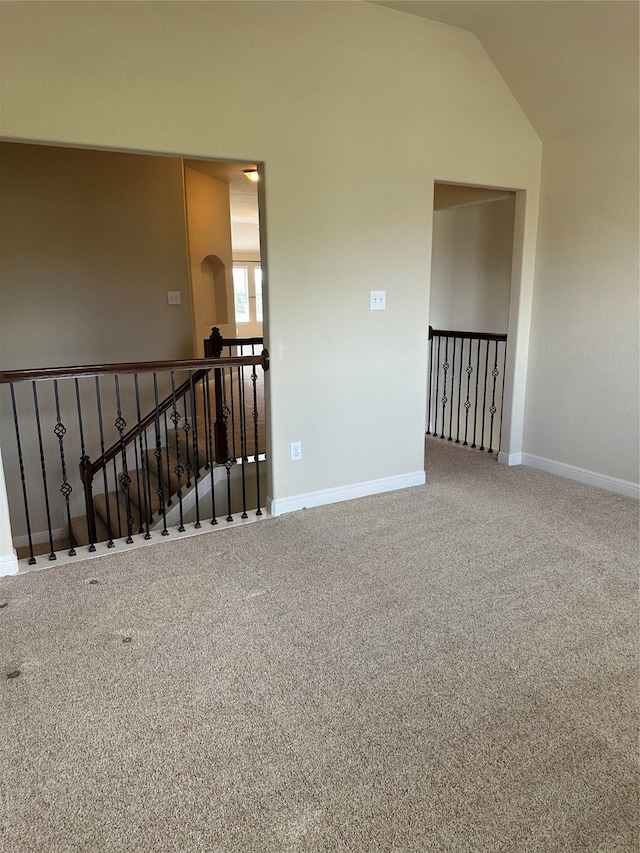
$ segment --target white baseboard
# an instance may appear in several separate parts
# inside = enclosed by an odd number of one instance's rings
[[[0,555],[0,576],[6,576],[16,574],[19,569],[19,565],[16,553],[11,554]]]
[[[522,465],[597,487],[628,497],[640,500],[640,484],[601,474],[585,469],[526,453],[503,454],[499,453],[499,461],[508,465]]]
[[[524,454],[520,453],[507,454],[499,451],[498,455],[498,459],[499,463],[508,465],[509,466],[515,466],[523,464],[522,455]]]
[[[49,541],[49,532],[45,530],[33,533],[31,538],[34,545],[37,545],[45,543]],[[51,531],[54,541],[67,538],[69,534],[67,526],[62,528],[58,528]],[[25,534],[13,538],[13,543],[16,548],[25,547],[29,545],[29,536]]]
[[[321,490],[279,499],[267,498],[267,509],[271,515],[279,515],[306,508],[315,507],[415,486],[424,485],[425,481],[425,471],[417,471],[408,474],[362,482],[352,485]]]

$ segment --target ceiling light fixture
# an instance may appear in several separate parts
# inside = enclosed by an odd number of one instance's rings
[[[259,176],[257,168],[251,168],[249,169],[244,169],[243,172],[246,177],[251,181],[255,183],[259,181]]]

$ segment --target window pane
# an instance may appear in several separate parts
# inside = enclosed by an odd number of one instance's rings
[[[233,267],[233,274],[234,295],[235,317],[236,323],[250,322],[248,290],[248,272],[246,268],[238,267]]]
[[[256,322],[263,322],[263,313],[262,290],[262,272],[261,268],[255,268],[254,271],[255,293],[256,299]]]

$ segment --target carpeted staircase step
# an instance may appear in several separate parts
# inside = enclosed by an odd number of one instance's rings
[[[168,437],[167,441],[169,452],[174,458],[173,464],[171,468],[172,473],[178,463],[177,445],[179,442],[179,451],[180,465],[185,469],[188,461],[191,465],[191,470],[192,474],[195,467],[194,451],[193,444],[193,434],[190,430],[188,438],[182,429],[178,433],[178,442],[176,442],[176,437],[175,432],[171,432]],[[204,426],[197,429],[198,465],[201,470],[205,466],[207,459],[207,438]],[[173,489],[177,490],[177,479],[172,484]],[[149,451],[154,460],[153,451]],[[183,485],[186,483],[183,475]],[[166,471],[166,463],[163,470]]]
[[[179,483],[176,468],[178,465],[178,460],[173,449],[169,448],[169,450],[163,448],[160,457],[163,482],[163,488],[165,492],[165,498],[167,495],[167,471],[169,472],[170,482],[168,491],[169,495],[173,495],[177,493]],[[153,475],[153,488],[158,488],[157,469],[157,461],[154,451],[149,450],[146,459],[150,474]],[[183,489],[186,487],[187,478],[185,469],[180,481]],[[180,464],[184,469],[186,465],[186,458],[181,454]],[[205,462],[199,459],[202,468]],[[191,473],[193,479],[193,467]]]
[[[88,528],[86,516],[82,515],[71,519],[71,526],[72,536],[76,546],[86,546],[90,544],[89,539]],[[96,515],[96,541],[100,542],[107,541],[109,537],[106,525],[99,516]]]
[[[108,527],[108,517],[110,512],[111,529],[113,538],[122,538],[127,537],[128,533],[126,505],[126,494],[121,490],[117,495],[109,492],[108,499],[109,513],[107,513],[107,497],[103,494],[95,495],[94,504],[96,519],[100,516],[106,527]],[[130,509],[132,520],[132,533],[138,533],[140,529],[140,511],[138,505],[130,499]],[[109,539],[108,532],[104,539]]]

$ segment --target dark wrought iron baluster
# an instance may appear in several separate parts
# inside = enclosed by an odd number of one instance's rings
[[[172,404],[172,410],[170,418],[174,425],[176,448],[176,464],[174,468],[174,472],[177,478],[177,494],[179,505],[179,515],[180,521],[178,529],[182,533],[185,529],[184,525],[183,506],[182,477],[184,473],[184,469],[181,464],[181,456],[179,426],[181,416],[178,411],[177,407],[175,383],[175,372],[171,370]],[[167,435],[167,459],[169,458],[168,449],[169,444]]]
[[[494,365],[492,371],[493,382],[492,389],[492,398],[489,411],[491,416],[490,421],[490,426],[489,445],[488,452],[492,454],[493,450],[492,448],[493,440],[494,419],[497,409],[495,404],[496,386],[497,378],[499,374],[499,370],[497,365],[498,351],[498,342],[497,339],[494,343]]]
[[[467,374],[467,380],[466,397],[464,405],[465,411],[465,428],[463,446],[468,446],[468,425],[469,411],[471,407],[470,398],[470,386],[471,376],[473,372],[473,368],[471,363],[472,345],[472,340],[469,338],[469,349],[468,362],[465,371]]]
[[[229,369],[230,391],[230,408],[231,416],[230,414],[232,437],[232,448],[233,458],[235,461],[238,457],[236,442],[236,409],[234,389],[234,378],[232,368]]]
[[[108,538],[107,548],[112,548],[116,545],[113,540],[113,531],[111,517],[111,509],[109,497],[109,493],[107,469],[107,464],[102,465],[104,493],[106,500],[106,506]],[[98,418],[99,432],[101,452],[101,456],[104,457],[105,449],[102,407],[99,377],[95,376],[96,399]]]
[[[456,353],[456,339],[454,336],[453,341],[453,351],[451,369],[451,387],[450,392],[451,396],[450,405],[450,417],[448,441],[452,441],[452,429],[454,409],[454,393],[455,375]]]
[[[137,373],[134,376],[134,387],[135,391],[139,449],[142,473],[142,486],[139,485],[139,494],[142,500],[141,512],[144,516],[144,520],[143,524],[145,541],[151,538],[149,526],[151,522],[150,474],[148,466],[148,452],[146,430],[141,430],[141,420],[142,422],[139,382],[139,377]]]
[[[442,421],[441,425],[442,431],[440,436],[443,440],[445,437],[446,406],[448,400],[446,392],[447,384],[447,373],[449,369],[448,355],[449,337],[445,336],[445,350],[443,368],[443,394],[441,399],[442,407]]]
[[[192,432],[194,472],[194,489],[196,516],[195,529],[201,528],[199,494],[200,461],[199,458],[199,446],[197,424],[196,401],[196,396],[193,378],[193,371],[189,369],[189,396],[191,403],[192,422],[194,426]]]
[[[86,515],[89,543],[89,552],[95,552],[96,548],[95,512],[93,500],[91,484],[92,476],[90,460],[86,453],[84,434],[81,399],[78,379],[76,377],[75,382],[75,387],[78,421],[81,449],[81,455],[80,466],[85,498]]]
[[[239,403],[239,421],[241,454],[241,471],[242,493],[242,504],[243,510],[241,516],[245,520],[248,516],[246,510],[246,462],[248,457],[247,453],[246,434],[246,419],[244,385],[244,367],[238,366],[238,373]],[[257,456],[256,458],[256,467],[257,465]]]
[[[217,525],[215,502],[215,471],[213,441],[213,425],[211,407],[211,389],[208,375],[205,382],[206,394],[206,404],[208,428],[207,436],[207,440],[211,462],[210,473],[211,496],[212,512],[211,525]]]
[[[204,434],[207,435],[209,430],[208,413],[206,403],[206,387],[208,383],[208,371],[201,381],[200,386],[202,394],[202,405]],[[210,465],[210,450],[208,441],[205,440],[205,460],[204,469],[208,472]]]
[[[504,355],[503,362],[502,383],[501,402],[500,417],[500,427],[499,431],[498,452],[501,448],[501,444],[502,428],[504,416],[504,393],[505,385],[506,363],[506,350],[507,344],[505,340],[504,345]]]
[[[472,448],[477,447],[476,438],[477,434],[478,414],[479,384],[480,353],[480,342],[478,339],[477,344],[476,376],[474,411],[474,428]]]
[[[261,503],[260,480],[259,457],[259,436],[258,423],[259,415],[257,399],[257,375],[256,366],[253,364],[251,377],[253,389],[253,409],[254,431],[255,452],[256,480],[257,506],[256,516],[262,516]]]
[[[191,425],[189,422],[187,396],[185,393],[183,400],[184,422],[182,428],[184,433],[185,445],[185,467],[187,479],[186,484],[187,488],[191,488],[191,476],[192,466],[190,450],[189,434],[191,430]]]
[[[112,460],[113,480],[114,486],[113,486],[116,504],[117,521],[118,529],[118,538],[123,538],[122,525],[122,512],[120,498],[120,492],[118,478],[117,464],[115,458]],[[108,505],[109,502],[109,492],[106,495]]]
[[[169,532],[167,528],[166,517],[166,512],[163,483],[162,456],[162,449],[161,432],[157,375],[155,371],[153,375],[155,410],[155,443],[156,445],[154,453],[157,464],[157,474],[158,484],[157,493],[159,500],[159,513],[162,517],[163,521],[163,525],[162,536],[168,536]]]
[[[69,556],[76,556],[76,551],[72,544],[71,517],[69,498],[73,490],[71,485],[68,481],[66,466],[64,446],[64,437],[67,431],[61,419],[58,388],[58,380],[54,379],[54,393],[56,413],[56,425],[54,428],[54,433],[58,439],[61,465],[62,483],[60,491],[65,500],[66,508],[67,522],[70,545]]]
[[[166,468],[167,498],[166,505],[171,506],[173,502],[172,498],[173,490],[171,483],[169,449],[169,430],[166,409],[163,416],[164,422],[165,448],[166,448]],[[173,374],[172,376],[172,385],[174,381]]]
[[[54,549],[51,521],[50,507],[48,489],[46,466],[39,409],[36,381],[32,381],[32,387],[33,397],[40,456],[43,490],[50,548],[49,560],[54,562],[57,558]]]
[[[117,417],[115,423],[116,428],[119,434],[122,468],[120,476],[120,482],[124,490],[124,496],[127,530],[126,544],[133,544],[132,532],[134,520],[132,516],[131,508],[130,487],[132,481],[129,475],[126,454],[126,446],[124,442],[124,429],[126,426],[126,422],[122,415],[119,378],[117,374],[114,377],[115,384],[117,411]]]
[[[464,337],[463,339],[462,337],[460,347],[460,363],[459,370],[458,393],[457,418],[457,427],[455,443],[460,444],[460,419],[462,403],[462,385],[463,363]]]
[[[228,513],[227,518],[227,522],[233,521],[233,517],[231,511],[231,469],[234,463],[229,452],[228,429],[229,417],[231,413],[227,403],[227,379],[226,370],[223,368],[221,372],[222,376],[222,410],[224,429],[226,437],[227,457],[225,461],[227,493],[227,507]]]
[[[435,382],[434,407],[435,415],[433,435],[437,437],[438,427],[438,405],[439,401],[438,397],[439,391],[440,358],[441,346],[441,337],[438,335],[437,358],[437,368],[435,374],[436,377]]]
[[[486,406],[488,371],[489,345],[489,341],[486,341],[485,354],[484,388],[483,393],[482,418],[482,431],[481,438],[482,444],[479,449],[482,451],[486,449],[484,448],[485,434],[485,426]]]
[[[29,565],[33,565],[37,562],[34,554],[29,506],[24,465],[24,458],[22,448],[18,412],[16,403],[15,392],[13,383],[9,383],[11,396],[19,463],[25,515],[30,556],[29,559]]]
[[[426,434],[431,435],[431,412],[432,390],[432,376],[433,368],[434,342],[433,335],[430,333],[430,345],[429,365],[428,388],[427,424]]]

